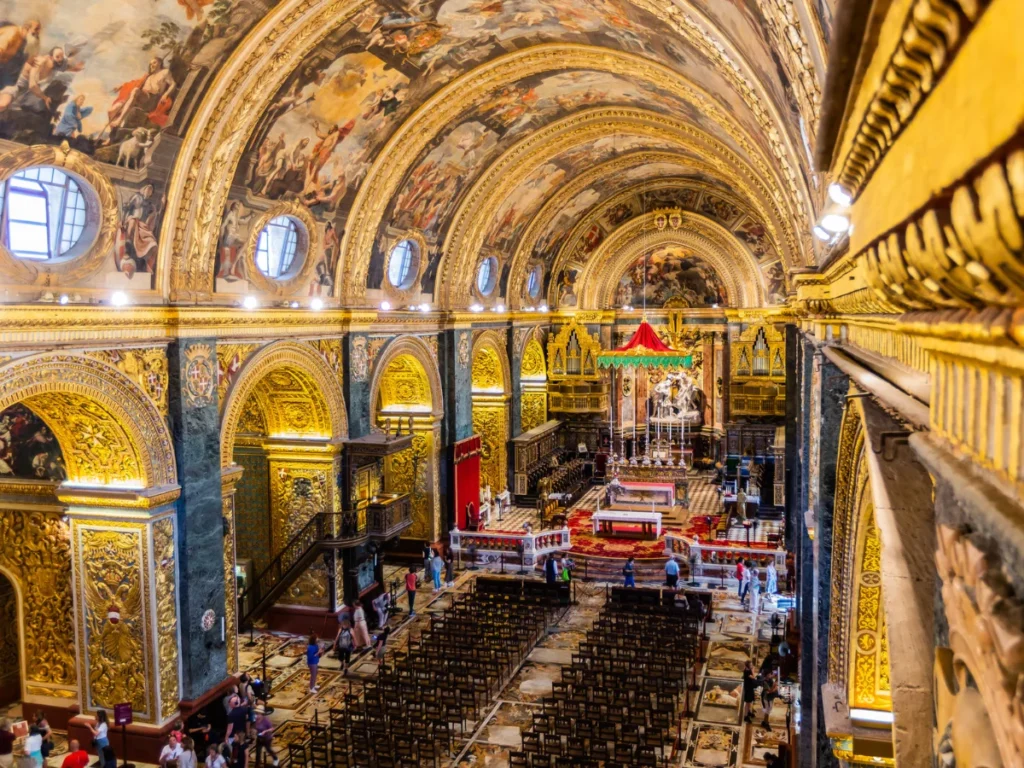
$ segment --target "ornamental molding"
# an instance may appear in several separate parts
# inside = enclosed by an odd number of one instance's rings
[[[418,336],[402,335],[386,345],[373,367],[370,383],[370,424],[375,424],[378,419],[378,405],[381,383],[391,362],[402,355],[410,355],[421,365],[427,379],[432,403],[432,415],[436,420],[444,416],[444,402],[442,384],[436,356],[424,339]]]
[[[639,136],[676,145],[701,155],[711,154],[719,157],[739,169],[738,175],[747,179],[751,188],[764,199],[772,199],[763,183],[736,154],[716,140],[682,121],[643,110],[627,108],[602,108],[577,113],[551,124],[518,142],[493,163],[462,200],[447,234],[438,270],[439,291],[435,295],[436,301],[444,306],[463,306],[469,304],[472,284],[471,264],[464,254],[479,254],[483,248],[486,234],[494,223],[496,211],[517,187],[538,167],[563,152],[591,141],[618,134]]]
[[[506,351],[507,341],[505,333],[490,328],[474,335],[473,342],[473,363],[475,369],[478,353],[487,350],[493,351],[500,370],[500,377],[504,394],[512,393],[512,383],[511,368]]]
[[[264,295],[282,297],[294,294],[301,289],[305,289],[313,275],[320,253],[320,241],[319,224],[307,207],[292,201],[285,201],[276,203],[258,216],[251,228],[245,248],[243,266],[246,280],[253,286],[254,290]],[[256,264],[256,255],[259,239],[265,226],[272,220],[280,216],[289,216],[299,221],[301,225],[298,240],[296,257],[301,256],[302,262],[289,278],[274,279],[264,274]]]
[[[582,308],[598,309],[612,306],[617,283],[625,269],[646,252],[663,245],[676,244],[689,248],[713,267],[726,285],[730,302],[740,307],[758,307],[764,304],[766,292],[758,264],[727,229],[707,218],[690,212],[673,209],[672,214],[679,217],[678,226],[655,229],[655,221],[664,211],[656,211],[636,217],[618,228],[597,248],[577,277],[577,294]],[[557,285],[549,286],[549,303],[557,299]]]
[[[854,197],[859,193],[903,130],[949,68],[961,45],[992,0],[919,0],[910,5],[903,22],[903,31],[885,69],[877,79],[878,87],[860,117],[851,138],[844,141],[845,154],[839,166],[837,179]]]

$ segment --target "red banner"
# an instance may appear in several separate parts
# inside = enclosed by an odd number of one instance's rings
[[[475,435],[464,440],[457,442],[454,447],[455,513],[456,527],[460,530],[466,530],[471,518],[475,518],[479,508],[481,436]]]

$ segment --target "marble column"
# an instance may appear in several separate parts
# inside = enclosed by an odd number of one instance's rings
[[[228,676],[226,644],[221,635],[221,624],[226,621],[226,602],[224,560],[225,534],[216,379],[217,375],[216,344],[214,338],[175,341],[169,347],[169,417],[176,456],[181,492],[177,507],[177,524],[179,557],[181,636],[182,700],[197,699]],[[213,629],[206,630],[212,618]]]
[[[344,377],[343,390],[348,413],[349,439],[356,439],[364,436],[370,432],[370,413],[372,404],[370,400],[369,340],[366,334],[352,333],[343,341],[344,359],[344,369],[349,374]]]
[[[521,378],[522,354],[527,342],[527,337],[532,329],[528,328],[514,328],[507,336],[507,357],[510,362],[511,396],[509,412],[509,440],[521,434],[522,408],[522,383]],[[509,453],[509,487],[513,488],[513,475],[512,471],[513,457],[511,449]]]

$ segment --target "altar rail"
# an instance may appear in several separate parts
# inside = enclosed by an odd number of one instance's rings
[[[531,567],[536,565],[538,557],[571,548],[570,532],[567,527],[560,530],[543,531],[535,533],[490,532],[463,532],[455,529],[450,532],[450,547],[453,552],[467,552],[471,545],[477,550],[477,562],[485,564],[496,563],[511,556],[518,559],[521,547],[523,565]]]
[[[664,555],[689,563],[691,567],[691,580],[702,578],[724,578],[726,582],[735,582],[733,575],[738,559],[753,560],[759,568],[764,569],[769,561],[773,561],[780,580],[784,579],[787,573],[786,566],[786,553],[784,549],[776,549],[710,544],[676,534],[666,533]],[[694,558],[699,554],[699,561],[694,569]],[[762,569],[762,577],[766,576]]]

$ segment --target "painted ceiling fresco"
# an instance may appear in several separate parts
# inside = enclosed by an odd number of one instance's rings
[[[619,280],[614,301],[616,306],[631,305],[635,307],[660,308],[696,308],[717,306],[728,306],[729,300],[721,280],[713,268],[696,255],[676,246],[667,246],[659,248],[637,260],[629,266]]]

